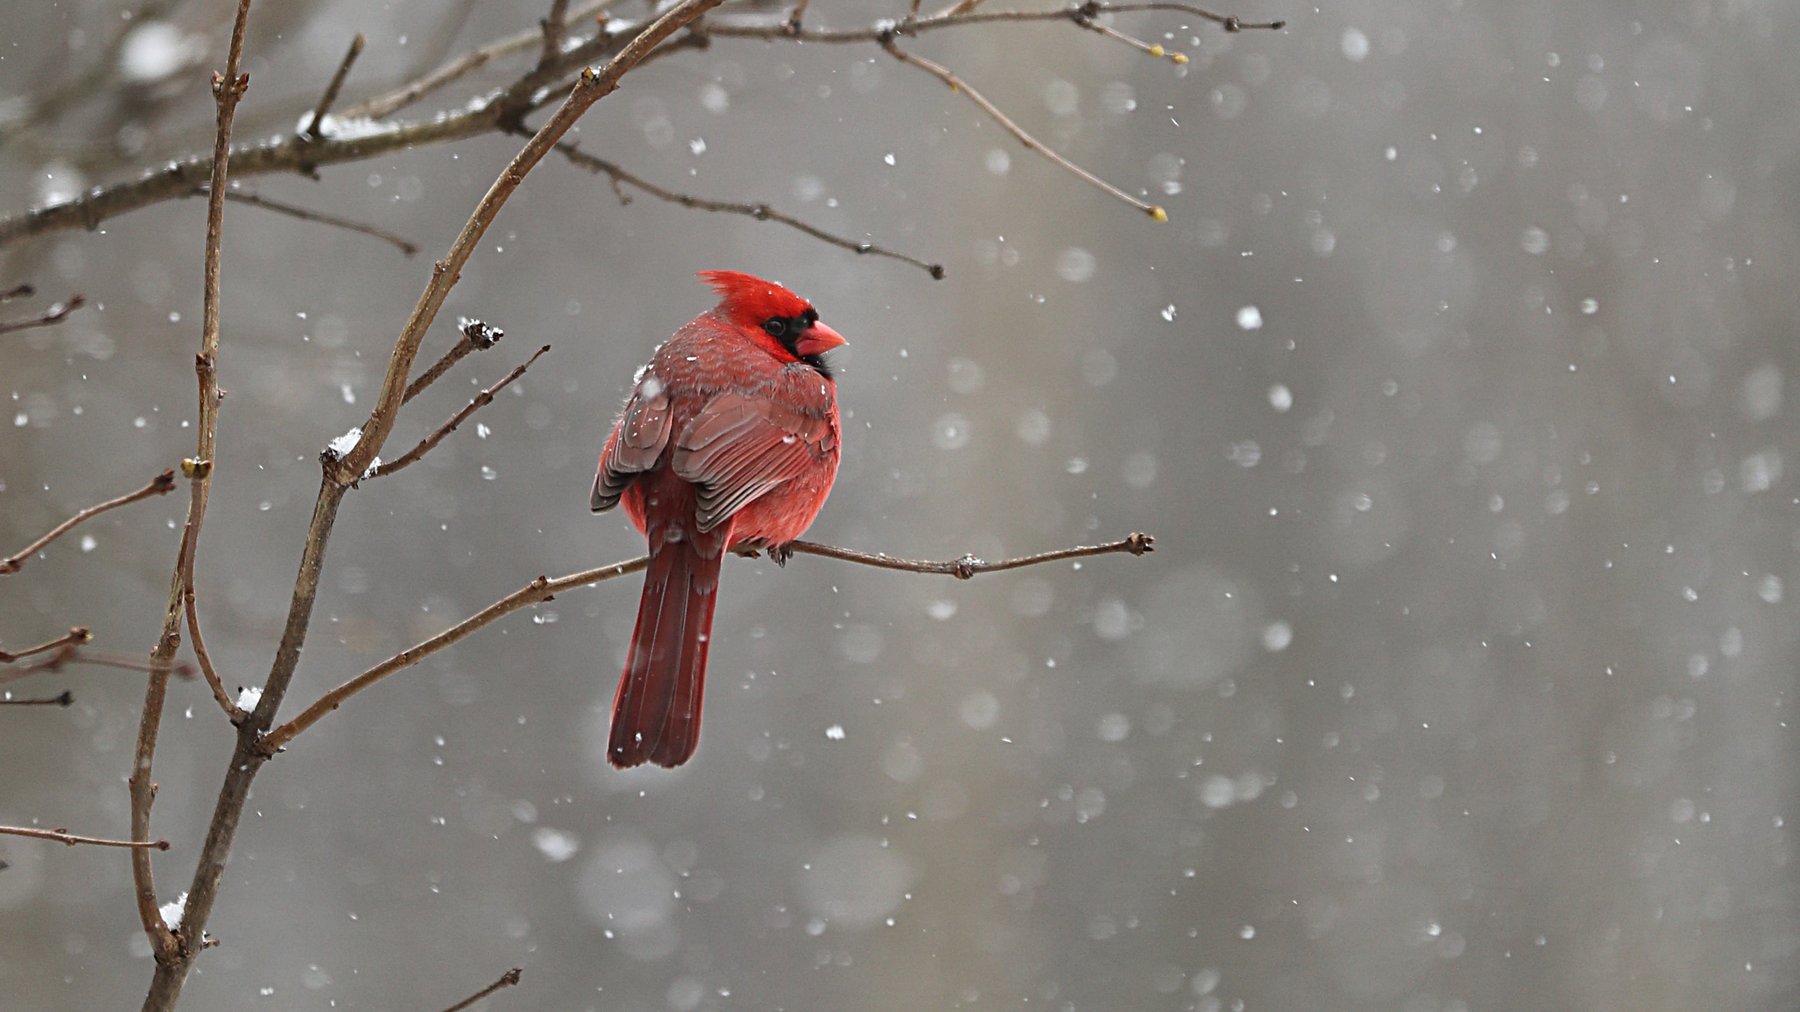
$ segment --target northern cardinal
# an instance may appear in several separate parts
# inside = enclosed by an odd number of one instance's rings
[[[719,292],[720,303],[677,330],[635,377],[633,389],[599,457],[589,506],[598,513],[623,502],[626,513],[648,540],[650,558],[630,648],[615,700],[607,758],[615,767],[634,767],[647,761],[671,768],[688,761],[697,746],[706,660],[723,552],[737,546],[759,546],[785,562],[785,547],[810,526],[830,492],[840,459],[840,422],[834,381],[822,354],[846,342],[805,300],[779,285],[734,271],[705,271],[699,276]]]

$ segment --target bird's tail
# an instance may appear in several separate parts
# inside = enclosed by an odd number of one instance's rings
[[[668,768],[683,764],[694,754],[699,734],[705,669],[726,533],[723,529],[693,535],[672,527],[650,530],[651,554],[627,661],[614,702],[608,761],[621,769],[651,762]]]

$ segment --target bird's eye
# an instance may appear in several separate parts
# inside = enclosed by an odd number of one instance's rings
[[[789,320],[782,318],[771,318],[763,323],[763,329],[772,336],[780,338],[788,334]]]

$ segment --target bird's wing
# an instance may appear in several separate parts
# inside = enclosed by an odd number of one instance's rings
[[[700,531],[710,531],[750,503],[823,462],[835,449],[837,437],[828,417],[829,402],[792,407],[770,397],[728,392],[714,396],[678,437],[672,461],[674,473],[698,486],[698,515]]]
[[[590,508],[596,512],[612,508],[635,476],[654,467],[669,443],[672,424],[671,400],[668,391],[654,374],[646,374],[638,382],[601,454],[590,498]]]

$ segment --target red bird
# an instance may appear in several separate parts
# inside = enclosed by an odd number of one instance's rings
[[[840,423],[835,384],[822,354],[846,342],[805,300],[779,285],[734,271],[706,271],[699,275],[717,291],[722,302],[680,328],[636,375],[634,389],[600,455],[589,505],[597,513],[619,504],[648,540],[650,559],[628,657],[614,702],[608,761],[622,769],[649,761],[670,768],[689,760],[697,744],[706,658],[723,553],[736,546],[761,546],[782,563],[786,546],[808,529],[830,492],[840,459]]]

